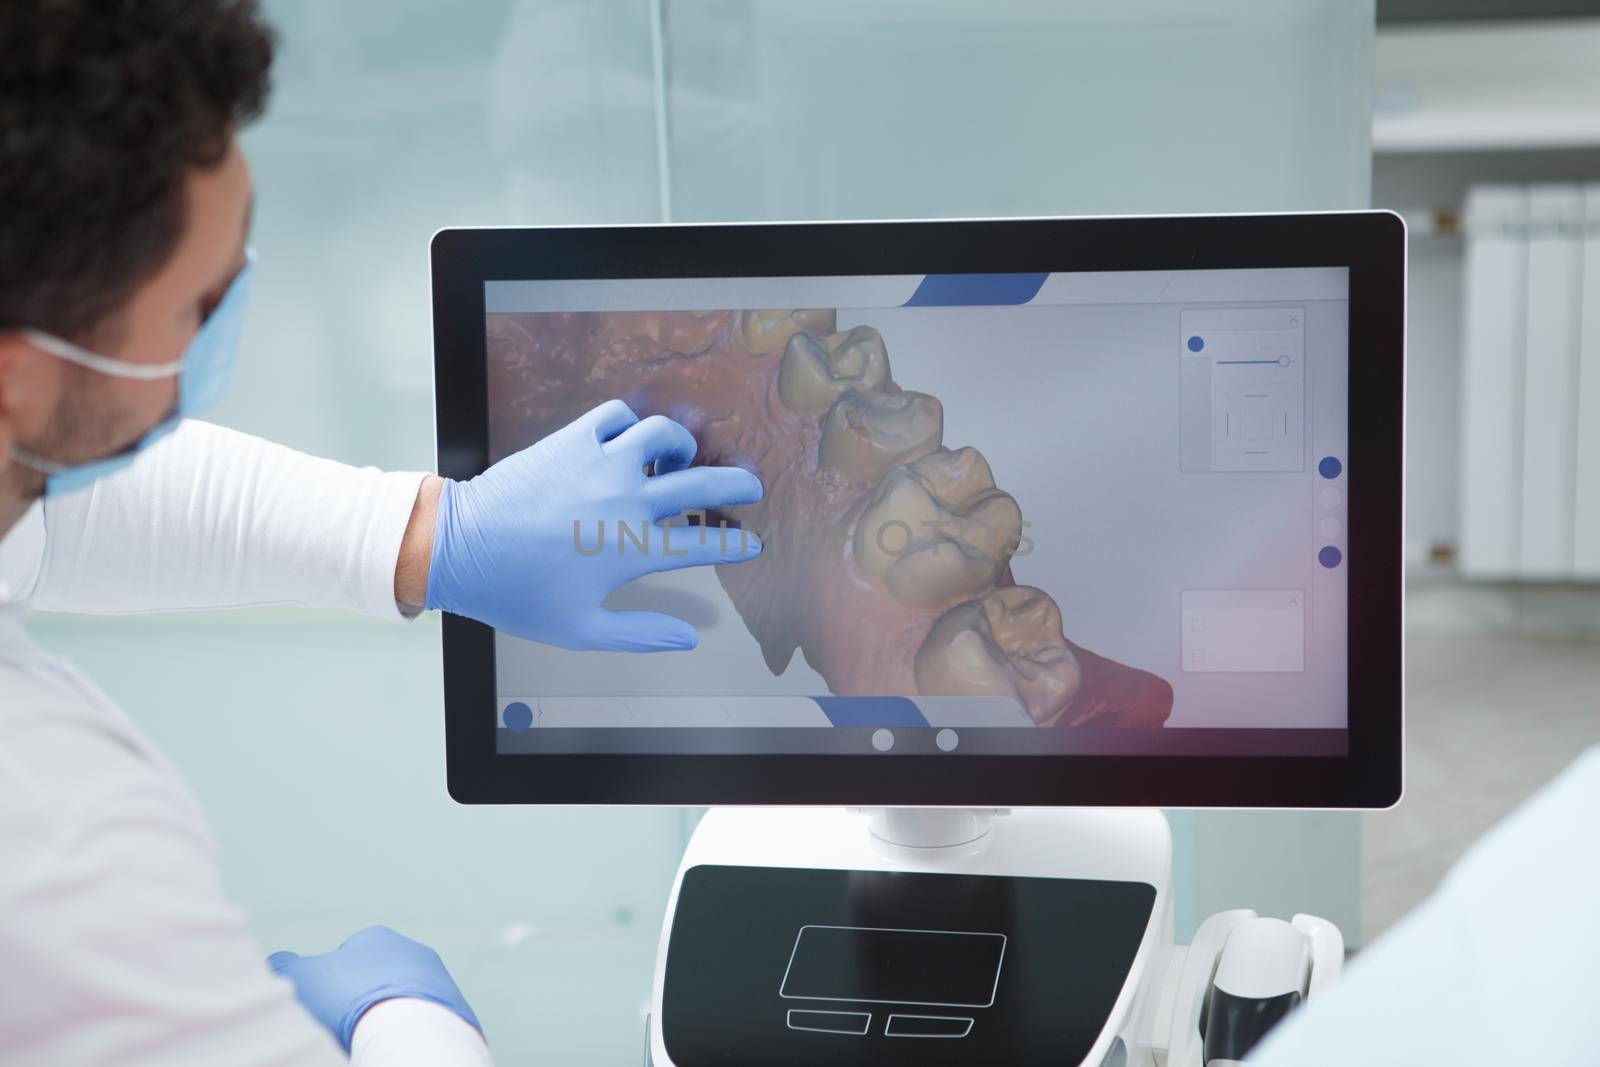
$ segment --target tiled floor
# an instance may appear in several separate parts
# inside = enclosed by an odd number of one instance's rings
[[[1584,747],[1600,743],[1600,643],[1593,640],[1511,639],[1431,636],[1414,638],[1408,643],[1407,778],[1405,798],[1396,810],[1366,816],[1364,828],[1364,923],[1367,942],[1421,900],[1471,841],[1573,759]]]

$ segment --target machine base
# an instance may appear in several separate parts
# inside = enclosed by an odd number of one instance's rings
[[[653,990],[649,1050],[654,1067],[783,1064],[983,1063],[989,1067],[1123,1064],[1142,1045],[1136,1034],[1153,984],[1145,979],[1172,957],[1171,836],[1160,812],[1137,810],[1027,810],[987,820],[951,811],[949,825],[970,827],[942,835],[936,812],[905,819],[864,819],[841,810],[713,809],[701,822],[680,865],[664,923]],[[953,841],[929,846],[896,844],[900,841]]]

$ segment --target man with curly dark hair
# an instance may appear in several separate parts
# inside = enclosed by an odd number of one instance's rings
[[[622,508],[619,519],[660,518],[663,498],[689,511],[758,499],[760,484],[742,469],[688,466],[694,439],[670,419],[639,420],[616,400],[468,482],[345,467],[186,418],[215,401],[230,371],[254,259],[248,240],[253,185],[234,133],[264,110],[274,39],[252,0],[5,0],[0,5],[0,1064],[274,1065],[340,1063],[339,1046],[360,1064],[487,1064],[476,1018],[434,952],[381,926],[361,931],[326,956],[261,955],[220,889],[210,837],[186,787],[109,700],[68,666],[29,644],[20,621],[27,607],[115,613],[295,601],[401,620],[436,606],[564,647],[656,651],[694,647],[694,628],[670,616],[605,611],[600,602],[614,585],[653,570],[747,559],[759,545],[619,564],[553,538],[577,507]]]
[[[233,132],[265,107],[274,39],[250,0],[11,0],[0,7],[0,424],[0,527],[8,568],[0,567],[0,606],[13,596],[4,577],[31,554],[19,537],[69,553],[50,567],[70,580],[96,573],[70,534],[99,528],[82,507],[115,505],[116,496],[56,494],[106,475],[175,423],[198,384],[215,393],[246,283],[251,181]],[[0,637],[0,1026],[0,1063],[286,1064],[339,1062],[338,1052],[304,1007],[365,1063],[488,1062],[475,1019],[434,953],[389,931],[365,930],[329,959],[277,960],[297,984],[275,979],[219,890],[205,827],[175,776],[104,700],[57,665],[41,670],[9,618]],[[100,567],[139,569],[136,534],[123,545],[102,544]],[[129,511],[134,529],[172,516],[157,498],[147,512]],[[363,1018],[361,996],[386,983],[388,1003]],[[204,482],[168,479],[173,500]],[[49,496],[53,514],[32,505],[41,492]],[[365,968],[356,983],[340,972]]]

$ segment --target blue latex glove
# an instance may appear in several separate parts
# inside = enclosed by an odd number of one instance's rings
[[[756,475],[736,467],[688,467],[697,449],[692,435],[678,423],[657,414],[641,420],[621,400],[611,400],[467,482],[445,481],[438,507],[425,606],[473,618],[510,634],[573,650],[661,651],[691,649],[699,642],[694,626],[672,616],[650,612],[614,612],[600,604],[618,586],[647,574],[691,566],[739,562],[757,555],[762,545],[752,533],[676,526],[669,535],[654,523],[683,512],[756,502],[763,493]]]
[[[273,971],[292,980],[299,1002],[349,1051],[357,1023],[368,1008],[384,1000],[402,997],[420,998],[448,1008],[481,1032],[481,1025],[435,951],[388,928],[373,925],[354,934],[332,952],[315,956],[301,956],[287,950],[272,954],[267,961]]]

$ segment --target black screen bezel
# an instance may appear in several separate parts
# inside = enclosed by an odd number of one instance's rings
[[[445,615],[443,641],[448,788],[460,803],[739,805],[786,804],[1013,807],[1042,805],[1375,809],[1397,803],[1402,789],[1402,453],[1405,230],[1398,215],[1369,211],[1270,215],[1117,217],[959,221],[445,229],[431,243],[438,460],[441,475],[466,479],[485,468],[488,451],[484,283],[493,280],[590,279],[1327,267],[1349,268],[1350,407],[1348,480],[1349,748],[1344,757],[809,755],[500,755],[496,753],[494,638],[489,626]]]

